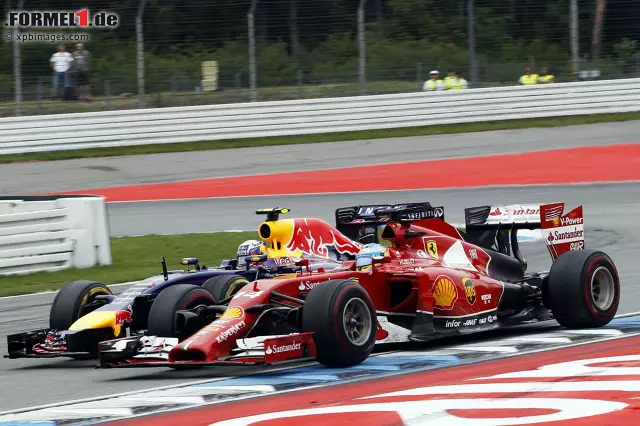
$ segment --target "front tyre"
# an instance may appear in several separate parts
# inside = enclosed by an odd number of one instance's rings
[[[176,284],[161,291],[154,301],[149,313],[148,327],[146,335],[151,336],[178,338],[180,342],[185,339],[198,330],[185,324],[181,324],[178,320],[176,313],[181,310],[185,310],[192,309],[199,305],[211,306],[216,304],[215,298],[207,291],[199,286],[188,284]]]
[[[203,283],[202,288],[210,292],[218,302],[233,296],[242,288],[250,282],[247,279],[239,275],[231,275],[225,274],[212,277]]]
[[[96,296],[103,295],[112,295],[111,291],[107,286],[95,281],[79,280],[70,282],[60,289],[55,297],[50,310],[49,325],[51,329],[62,331],[68,330],[74,322],[75,322],[81,317],[98,308],[100,304],[96,304]]]
[[[317,351],[316,359],[322,364],[331,368],[338,368],[351,366],[359,364],[368,358],[375,345],[377,328],[375,310],[372,300],[364,288],[354,281],[348,280],[330,280],[315,287],[310,291],[305,300],[305,304],[302,310],[302,329],[306,332],[312,332]]]
[[[552,266],[548,277],[546,287],[547,297],[545,297],[554,316],[560,325],[569,328],[595,328],[605,326],[615,317],[619,305],[620,293],[620,283],[617,270],[613,262],[608,255],[600,251],[592,250],[568,251],[559,256]]]

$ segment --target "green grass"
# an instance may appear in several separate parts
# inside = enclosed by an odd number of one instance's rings
[[[106,285],[142,279],[163,273],[160,262],[161,255],[166,258],[168,269],[184,269],[179,260],[184,257],[197,257],[201,265],[216,266],[224,259],[234,257],[238,246],[244,240],[256,238],[257,232],[240,232],[220,233],[190,234],[184,235],[111,238],[113,265],[83,269],[70,269],[54,272],[40,272],[28,275],[0,277],[0,296],[26,294],[60,289],[67,282],[80,279],[96,280]]]
[[[631,113],[603,114],[524,120],[513,120],[459,124],[453,124],[378,130],[291,136],[255,138],[214,141],[205,141],[186,143],[158,144],[138,146],[88,149],[7,155],[0,155],[0,163],[8,163],[38,161],[49,161],[69,159],[104,157],[128,155],[211,150],[251,147],[302,144],[399,137],[422,136],[513,129],[535,128],[628,121],[640,119],[640,111]]]

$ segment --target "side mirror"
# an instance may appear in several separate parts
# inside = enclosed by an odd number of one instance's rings
[[[200,270],[198,258],[184,258],[181,260],[181,264],[184,265],[190,265],[195,266],[195,269],[199,271]]]
[[[225,269],[230,270],[237,269],[238,264],[238,260],[236,259],[226,259],[228,260],[224,260],[221,262],[219,267]]]
[[[246,264],[251,263],[263,262],[269,259],[267,255],[258,255],[256,256],[249,256],[245,258],[245,262],[248,263]]]
[[[296,266],[304,266],[308,267],[309,265],[309,259],[307,258],[302,258],[298,260],[295,263]]]
[[[302,258],[298,260],[295,263],[296,266],[300,266],[306,268],[307,273],[311,273],[310,266],[309,268],[310,260],[307,258]]]
[[[389,263],[391,262],[391,258],[388,256],[385,256],[381,257],[373,257],[372,259],[374,263]]]

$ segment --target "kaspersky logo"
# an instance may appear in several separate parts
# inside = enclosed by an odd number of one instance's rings
[[[55,29],[70,28],[86,28],[111,29],[117,28],[120,22],[118,15],[114,13],[102,11],[92,14],[87,8],[77,11],[11,11],[7,14],[4,26],[8,28],[51,28]]]
[[[301,343],[297,342],[287,345],[272,345],[267,347],[265,351],[266,354],[269,355],[275,353],[280,353],[293,351],[302,349],[301,348]]]

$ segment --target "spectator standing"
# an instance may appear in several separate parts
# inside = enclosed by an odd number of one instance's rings
[[[451,90],[454,86],[456,81],[456,75],[455,71],[450,69],[448,73],[447,77],[445,77],[444,82],[447,90]]]
[[[76,88],[78,88],[78,98],[83,100],[90,101],[90,92],[89,75],[91,67],[91,53],[86,49],[82,43],[76,44],[76,49],[73,53],[73,59]]]
[[[452,90],[457,90],[466,89],[468,88],[468,84],[467,80],[463,77],[462,76],[460,72],[456,72],[456,74],[455,78],[453,82]]]
[[[541,76],[539,76],[538,81],[539,84],[548,84],[555,83],[555,79],[554,75],[550,74],[548,67],[544,67],[542,70]]]
[[[440,77],[440,73],[436,70],[432,70],[429,74],[431,79],[426,81],[423,86],[423,91],[436,91],[445,90],[446,88],[444,81]]]
[[[63,44],[57,45],[57,52],[53,54],[50,60],[50,67],[54,70],[52,83],[53,95],[54,98],[60,98],[61,96],[60,89],[67,89],[71,87],[71,81],[69,73],[70,68],[73,61],[73,56],[68,52]]]
[[[537,84],[538,76],[537,74],[533,73],[533,71],[531,67],[527,67],[525,71],[525,74],[520,77],[519,82],[520,84],[525,85],[533,85]]]

